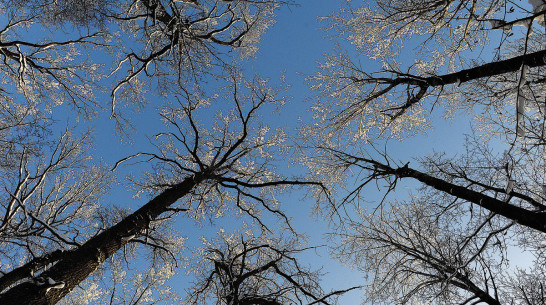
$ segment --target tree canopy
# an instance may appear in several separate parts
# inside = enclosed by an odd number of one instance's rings
[[[278,71],[252,73],[263,35],[275,25],[277,12],[296,8],[299,3],[279,0],[213,0],[45,1],[0,1],[0,71],[2,78],[0,94],[0,304],[224,304],[228,305],[289,304],[344,304],[343,295],[362,291],[362,304],[545,304],[546,260],[544,237],[546,230],[546,52],[544,48],[546,4],[543,0],[516,1],[444,0],[341,1],[333,14],[317,17],[333,45],[307,77],[310,101],[289,101],[290,87],[306,85],[267,79]],[[307,264],[319,258],[324,265],[336,259],[364,275],[358,283],[345,287],[323,287],[320,266]],[[464,120],[464,130],[450,130],[439,143],[427,145],[423,155],[413,155],[399,147],[410,147],[415,139],[427,137],[443,119]],[[115,141],[127,143],[127,151],[104,150],[116,161],[97,155],[97,130],[105,120],[115,126]],[[324,245],[312,244],[296,225],[307,213],[316,213],[329,233]],[[188,226],[202,226],[205,221],[219,231],[202,237],[201,247],[186,243]],[[283,113],[309,109],[313,117],[296,123],[283,120]],[[184,288],[174,287],[168,280],[187,269],[191,279]],[[287,211],[290,204],[301,200],[313,202],[313,211],[299,206],[296,219]],[[465,140],[455,152],[443,148],[455,134],[464,134]],[[127,184],[135,195],[122,205],[116,193]],[[530,262],[514,262],[512,252],[525,252]],[[325,247],[333,254],[329,259],[315,254]],[[220,219],[225,219],[233,231],[224,229]]]
[[[304,147],[314,149],[307,162],[321,180],[349,184],[340,204],[357,204],[357,212],[343,220],[339,233],[344,239],[336,249],[338,257],[369,275],[364,299],[370,302],[412,304],[424,302],[439,304],[540,304],[544,302],[544,244],[539,238],[546,230],[545,137],[544,18],[546,4],[541,1],[517,2],[505,1],[352,1],[350,5],[326,19],[331,30],[337,32],[339,39],[350,41],[356,50],[350,50],[343,44],[321,64],[319,72],[309,78],[317,92],[316,123],[304,131],[311,139]],[[392,138],[406,142],[416,135],[434,129],[434,118],[465,116],[471,128],[463,148],[456,155],[437,146],[429,155],[403,159],[391,151]],[[508,252],[514,248],[528,250],[535,259],[531,269],[510,265]],[[359,206],[373,183],[385,192],[385,198],[371,206]],[[390,193],[398,194],[408,178],[417,183],[407,199],[393,198]],[[360,64],[362,57],[373,59],[379,64],[376,71]]]

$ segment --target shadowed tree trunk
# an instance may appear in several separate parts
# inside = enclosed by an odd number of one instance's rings
[[[175,202],[186,195],[197,185],[206,179],[206,174],[198,174],[185,179],[180,183],[166,190],[117,224],[89,240],[76,250],[54,262],[54,266],[39,276],[46,282],[42,284],[31,281],[24,282],[13,287],[6,292],[0,295],[0,304],[11,305],[18,305],[22,304],[35,305],[55,304],[75,287],[83,281],[105,261],[128,242],[132,236],[142,232],[147,228],[150,222],[154,220]],[[55,286],[60,288],[51,288]]]

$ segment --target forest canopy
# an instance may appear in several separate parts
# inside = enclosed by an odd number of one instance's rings
[[[0,304],[224,304],[228,305],[291,304],[546,304],[546,262],[546,73],[546,3],[542,0],[516,1],[444,0],[381,1],[361,0],[329,2],[330,14],[311,16],[314,27],[298,26],[298,13],[314,14],[308,3],[277,0],[222,0],[34,1],[0,1],[0,74]],[[320,266],[341,263],[358,275],[351,284],[339,280],[345,271],[327,275]],[[317,52],[316,64],[301,72],[295,59]],[[289,40],[293,37],[309,37],[322,34],[321,43]],[[417,147],[436,133],[439,140]],[[447,128],[437,128],[447,120],[454,123]],[[339,279],[333,286],[322,279]],[[303,90],[305,96],[289,97]]]

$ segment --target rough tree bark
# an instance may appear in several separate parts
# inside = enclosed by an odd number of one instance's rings
[[[207,179],[207,173],[199,173],[184,179],[180,183],[169,188],[151,200],[139,209],[115,225],[89,240],[79,248],[60,258],[52,267],[40,275],[46,284],[40,285],[34,282],[27,281],[16,285],[4,293],[0,295],[0,304],[7,305],[18,305],[22,304],[37,305],[55,304],[75,287],[87,278],[101,264],[127,243],[131,237],[145,230],[149,224],[180,198],[184,197],[196,186]],[[51,286],[56,284],[63,287],[52,290]]]

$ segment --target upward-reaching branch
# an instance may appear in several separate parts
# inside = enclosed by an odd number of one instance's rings
[[[543,50],[522,55],[504,60],[493,62],[448,74],[423,77],[414,75],[398,73],[394,72],[397,77],[391,78],[381,77],[377,78],[371,77],[367,78],[351,77],[351,81],[358,85],[359,83],[368,84],[388,85],[385,89],[379,92],[373,91],[365,100],[369,102],[389,93],[396,90],[400,86],[414,86],[420,90],[417,94],[411,94],[408,98],[405,103],[385,109],[383,112],[388,115],[394,120],[402,115],[413,106],[421,101],[427,94],[427,90],[433,87],[440,87],[452,84],[459,84],[479,79],[500,75],[511,72],[517,72],[524,65],[532,68],[546,65],[546,50]],[[362,103],[363,108],[367,103]],[[348,111],[352,111],[349,107]]]
[[[337,304],[336,297],[353,290],[361,288],[360,286],[325,293],[319,283],[319,273],[311,271],[300,265],[295,255],[305,250],[294,248],[295,240],[288,244],[281,239],[272,239],[267,236],[254,237],[247,239],[236,235],[234,236],[220,236],[222,244],[209,245],[205,250],[206,261],[198,263],[203,264],[203,268],[198,272],[199,280],[190,293],[190,304],[203,304],[212,299],[219,303],[224,303],[232,305],[253,305],[310,304]]]

